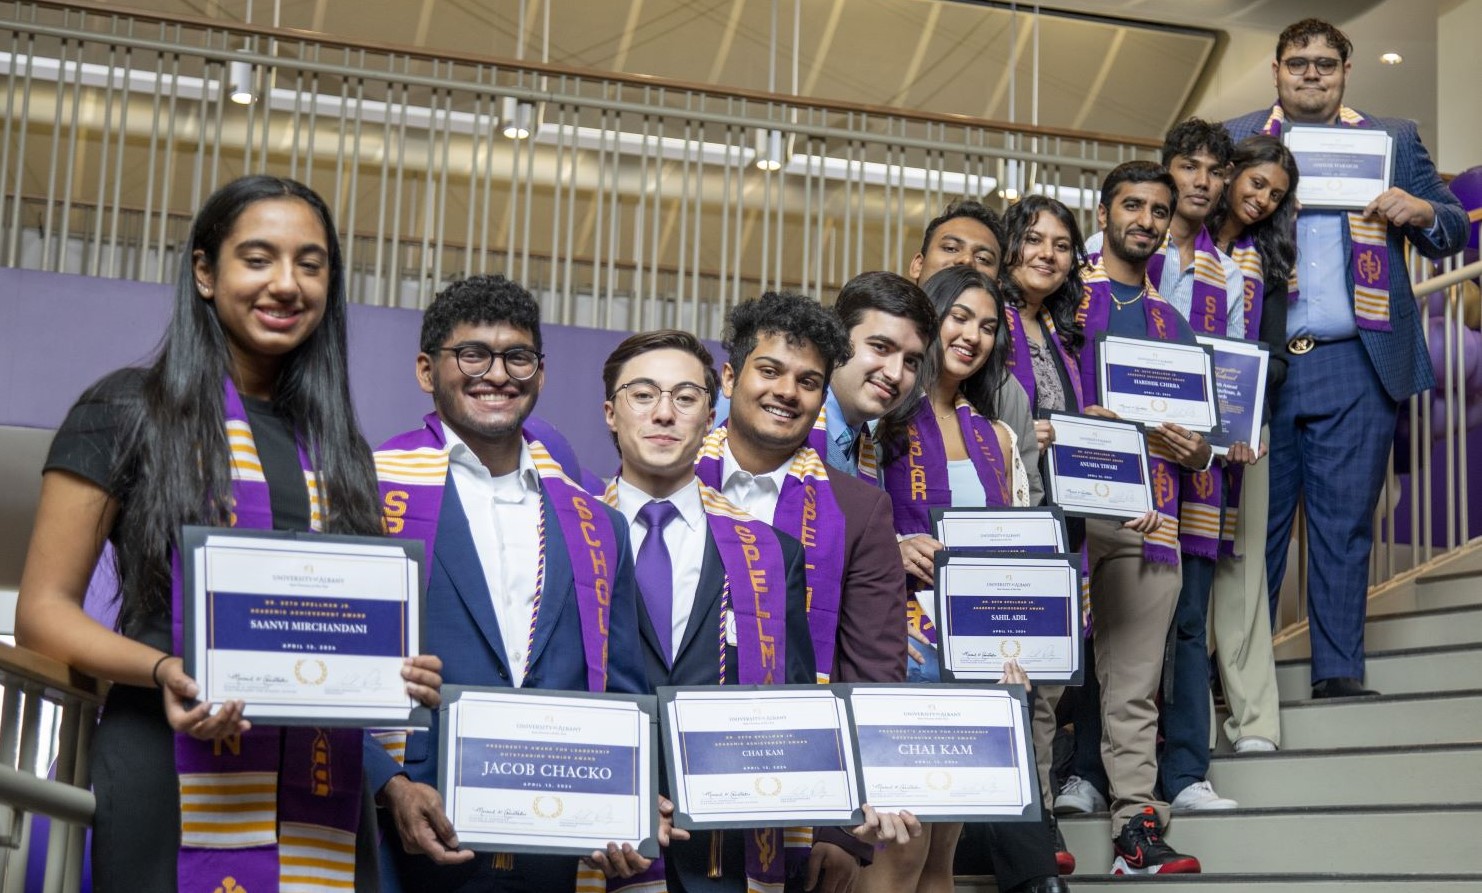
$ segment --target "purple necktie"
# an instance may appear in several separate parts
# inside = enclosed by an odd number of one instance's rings
[[[650,501],[639,510],[638,517],[648,530],[636,559],[635,576],[651,621],[657,634],[665,664],[672,663],[672,616],[673,588],[672,561],[663,535],[666,527],[678,514],[677,506],[667,501]]]

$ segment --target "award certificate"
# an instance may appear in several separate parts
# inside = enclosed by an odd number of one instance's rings
[[[1258,447],[1260,430],[1263,423],[1264,401],[1270,352],[1258,342],[1199,335],[1195,337],[1199,342],[1212,348],[1214,352],[1215,385],[1222,428],[1210,435],[1209,439],[1216,455],[1224,456],[1234,443],[1244,443]]]
[[[828,687],[818,686],[723,686],[659,688],[660,718],[676,824],[691,830],[857,824],[863,817],[855,748],[845,700]]]
[[[998,681],[1006,661],[1015,659],[1034,681],[1076,685],[1081,684],[1081,627],[1079,562],[1076,556],[1014,557],[985,554],[957,554],[944,550],[937,555],[935,589],[939,655],[945,681]]]
[[[1204,346],[1103,334],[1099,338],[1098,363],[1098,383],[1102,405],[1125,420],[1155,424],[1172,422],[1194,431],[1207,432],[1218,428],[1217,404],[1213,387],[1213,360]]]
[[[1284,129],[1283,140],[1296,160],[1300,175],[1296,196],[1303,208],[1316,208],[1361,210],[1390,185],[1392,171],[1393,139],[1385,130],[1373,128],[1295,125]]]
[[[375,537],[349,537],[185,526],[181,537],[185,596],[183,625],[186,669],[200,685],[200,701],[244,700],[244,717],[257,722],[330,726],[427,725],[410,717],[415,704],[406,693],[401,673],[404,658],[420,653],[421,589],[421,544]]]
[[[1117,519],[1137,518],[1153,508],[1146,437],[1142,427],[1135,423],[1061,413],[1049,413],[1056,437],[1048,453],[1046,488],[1050,500],[1068,514]]]
[[[642,856],[657,857],[656,734],[653,723],[654,698],[647,696],[445,687],[440,729],[440,793],[461,845],[477,850],[582,855],[606,848],[609,842],[631,844]]]
[[[937,508],[931,510],[935,538],[947,548],[986,551],[1061,553],[1067,551],[1067,537],[1061,509],[1051,506],[1024,508]]]
[[[1040,802],[1033,752],[1029,746],[1026,693],[1020,686],[997,687],[938,685],[846,685],[856,729],[866,799],[874,808],[893,811],[907,809],[926,821],[1039,820]]]

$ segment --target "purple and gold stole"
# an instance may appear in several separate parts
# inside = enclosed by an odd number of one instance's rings
[[[1354,309],[1356,325],[1362,329],[1387,332],[1392,330],[1390,319],[1390,283],[1389,279],[1388,224],[1385,220],[1365,217],[1360,211],[1350,211],[1347,215],[1350,244],[1350,267],[1354,289]],[[1273,108],[1260,133],[1279,138],[1286,121],[1284,111],[1278,102]],[[1372,126],[1361,114],[1344,105],[1339,112],[1338,126],[1366,128]],[[1298,295],[1294,286],[1288,298],[1295,301]]]
[[[256,893],[354,886],[355,838],[360,816],[362,772],[362,732],[350,729],[256,727],[220,742],[203,742],[177,732],[174,743],[182,816],[177,875],[180,890],[244,889]],[[224,409],[226,433],[231,453],[231,527],[250,529],[273,529],[269,489],[241,398],[228,377],[225,382]],[[311,459],[300,441],[298,453],[310,499],[311,530],[321,530],[324,509]],[[183,654],[183,598],[180,554],[173,555],[172,627],[175,652]]]
[[[700,494],[709,530],[721,559],[725,576],[717,634],[719,657],[717,683],[724,685],[729,674],[741,685],[767,685],[785,683],[787,590],[785,559],[775,530],[729,502],[719,491],[700,483]],[[766,828],[741,831],[745,836],[745,868],[748,890],[757,893],[781,893],[789,867],[805,864],[812,842],[811,828]],[[660,857],[649,869],[632,878],[603,881],[599,873],[583,869],[577,887],[583,893],[606,890],[610,893],[662,893],[666,890],[664,861]],[[737,663],[733,671],[727,669],[728,615],[734,615]],[[711,877],[720,877],[721,832],[711,832]],[[607,488],[604,498],[609,505],[617,506],[616,478]]]
[[[818,681],[825,684],[829,681],[835,654],[844,569],[844,517],[832,493],[826,463],[812,447],[804,445],[794,455],[781,490],[772,526],[798,539],[804,549],[808,595],[808,621],[815,654]],[[707,435],[696,462],[696,473],[703,484],[719,492],[722,484],[724,445],[729,433],[726,425],[720,425]]]
[[[1151,485],[1156,509],[1162,517],[1162,524],[1157,531],[1145,537],[1144,556],[1148,561],[1177,565],[1179,549],[1179,467],[1175,459],[1153,439],[1149,439]],[[1112,288],[1099,254],[1091,254],[1083,271],[1083,299],[1077,311],[1077,320],[1086,336],[1085,351],[1081,368],[1083,393],[1091,404],[1100,400],[1097,379],[1098,353],[1096,336],[1107,329],[1112,303]],[[1178,335],[1178,312],[1159,295],[1151,282],[1145,279],[1143,304],[1147,337],[1173,341]]]
[[[1243,305],[1246,337],[1251,340],[1258,340],[1264,299],[1264,268],[1263,261],[1252,236],[1243,233],[1231,246],[1229,255],[1241,271],[1243,279]]]
[[[906,450],[883,469],[884,487],[893,500],[895,532],[903,535],[931,533],[930,508],[953,505],[944,440],[930,401],[923,399],[906,432]],[[1008,506],[1013,503],[1009,463],[1002,452],[993,423],[982,417],[960,393],[955,399],[955,412],[968,454],[984,490],[988,506]]]
[[[1202,226],[1195,237],[1194,276],[1191,305],[1187,320],[1195,333],[1225,336],[1228,330],[1228,312],[1225,274],[1217,248],[1206,228]],[[1154,284],[1160,283],[1169,248],[1176,251],[1169,236],[1165,236],[1163,247],[1148,258],[1147,277]]]
[[[1037,399],[1037,383],[1035,378],[1029,340],[1022,321],[1021,308],[1006,304],[1005,320],[1011,346],[1006,359],[1006,368],[1019,382],[1028,396],[1028,401],[1032,414],[1039,406]],[[1042,308],[1039,312],[1039,319],[1050,342],[1060,358],[1074,393],[1075,406],[1066,406],[1067,411],[1077,411],[1084,403],[1081,378],[1077,360],[1066,348],[1056,328],[1051,314]]]

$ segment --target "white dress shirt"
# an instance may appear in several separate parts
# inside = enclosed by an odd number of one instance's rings
[[[772,525],[780,495],[780,490],[787,476],[790,461],[769,472],[753,475],[739,467],[727,441],[723,446],[722,493],[729,501],[765,523]]]
[[[509,474],[494,477],[465,443],[444,423],[453,482],[463,508],[487,584],[511,674],[512,685],[519,688],[524,678],[540,562],[539,529],[543,511],[540,479],[527,446],[522,443],[518,470]]]
[[[672,572],[671,661],[676,657],[692,614],[707,543],[708,524],[700,497],[698,478],[664,499],[676,507],[678,514],[664,529],[664,539],[671,561]],[[637,517],[638,513],[653,497],[619,477],[617,484],[618,509],[627,520],[635,561],[649,530]]]

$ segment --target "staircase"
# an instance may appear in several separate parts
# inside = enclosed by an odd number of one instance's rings
[[[1366,637],[1368,685],[1384,693],[1381,698],[1332,702],[1310,700],[1308,648],[1305,634],[1277,644],[1278,682],[1282,698],[1282,751],[1235,756],[1221,738],[1209,774],[1218,792],[1240,802],[1238,810],[1178,815],[1167,836],[1172,845],[1201,859],[1204,875],[1141,879],[1106,876],[1113,858],[1106,814],[1061,819],[1061,827],[1080,867],[1068,880],[1073,890],[1133,890],[1280,893],[1287,891],[1482,891],[1482,543],[1474,543],[1407,577],[1371,591]],[[995,889],[989,879],[958,878],[958,893],[984,893]]]

